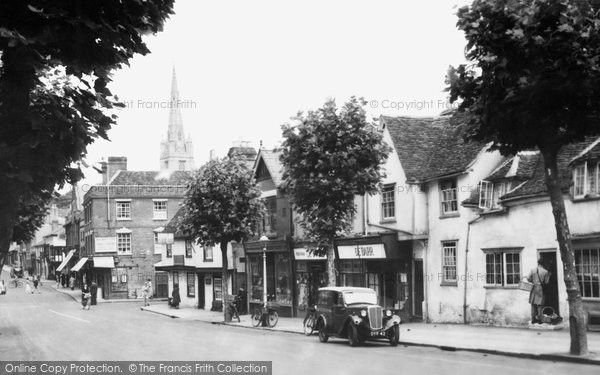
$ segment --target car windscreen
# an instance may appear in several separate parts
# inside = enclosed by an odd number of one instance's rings
[[[377,296],[375,292],[365,291],[343,291],[344,299],[345,303],[348,305],[360,303],[369,304],[377,304]]]

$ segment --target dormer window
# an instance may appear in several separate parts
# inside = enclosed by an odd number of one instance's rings
[[[600,162],[593,162],[587,161],[578,165],[573,168],[573,179],[574,185],[573,194],[574,198],[584,198],[588,196],[598,196],[600,193]]]
[[[508,192],[511,188],[511,181],[501,181],[494,183],[487,181],[481,181],[479,188],[479,208],[483,210],[490,210],[497,209],[501,208],[500,198]]]

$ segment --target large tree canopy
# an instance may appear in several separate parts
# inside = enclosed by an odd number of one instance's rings
[[[264,208],[260,198],[261,193],[252,175],[252,171],[245,165],[244,161],[234,156],[230,158],[212,160],[200,168],[193,178],[189,185],[184,202],[184,214],[179,227],[182,232],[203,246],[220,246],[222,257],[222,286],[223,294],[227,293],[228,287],[228,261],[227,254],[228,244],[233,241],[240,242],[254,235],[256,224],[261,217]],[[225,302],[223,308],[225,321],[229,321],[228,306]]]
[[[116,120],[116,115],[105,114],[104,110],[120,105],[107,86],[111,79],[111,71],[128,63],[135,53],[144,54],[149,52],[141,37],[145,34],[158,32],[173,8],[173,0],[30,0],[5,0],[0,3],[0,207],[0,257],[7,251],[14,227],[30,202],[49,197],[55,186],[81,178],[81,172],[75,163],[85,156],[87,146],[98,138],[107,138],[107,132]]]
[[[382,140],[382,134],[375,125],[367,121],[364,107],[366,101],[352,97],[339,111],[334,100],[328,100],[321,109],[309,112],[305,115],[300,112],[295,119],[300,123],[295,126],[283,126],[284,138],[282,160],[284,166],[283,191],[288,194],[294,207],[300,215],[300,223],[305,230],[309,238],[317,244],[316,253],[323,255],[327,253],[329,260],[329,284],[335,283],[335,275],[333,267],[333,241],[335,237],[346,231],[351,223],[351,215],[355,212],[354,201],[355,196],[376,192],[383,176],[382,165],[388,157],[389,148]]]
[[[466,54],[472,65],[451,68],[447,78],[451,101],[460,100],[456,116],[459,124],[466,124],[468,138],[489,141],[504,154],[512,154],[522,150],[536,148],[540,150],[544,161],[547,188],[551,203],[564,272],[565,283],[568,296],[572,354],[587,354],[587,346],[585,319],[575,267],[569,227],[564,204],[564,197],[558,170],[557,155],[562,146],[591,135],[600,134],[600,3],[596,1],[556,0],[475,0],[471,6],[461,8],[458,12],[458,27],[465,32],[467,41]]]

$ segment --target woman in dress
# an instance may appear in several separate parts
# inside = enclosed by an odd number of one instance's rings
[[[33,290],[29,281],[29,279],[26,279],[25,282],[25,293],[28,294],[32,294],[33,292]]]
[[[178,283],[175,283],[173,288],[172,297],[172,307],[178,309],[180,302],[179,286]]]

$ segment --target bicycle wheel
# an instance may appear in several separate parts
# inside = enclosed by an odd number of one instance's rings
[[[304,329],[304,333],[306,336],[310,336],[314,332],[315,320],[313,315],[310,315],[305,319],[303,327]]]
[[[260,325],[261,321],[262,312],[258,309],[255,309],[253,314],[252,315],[252,324],[254,327],[258,327]]]
[[[268,319],[268,323],[269,327],[273,327],[277,324],[278,320],[278,313],[275,311],[273,311],[269,313]]]

